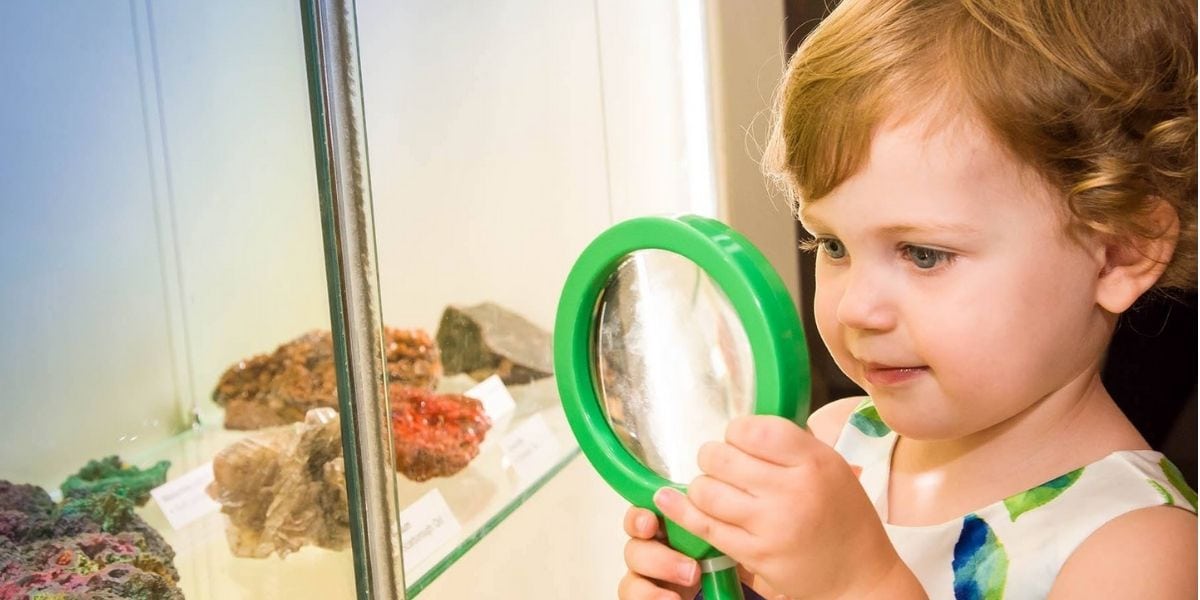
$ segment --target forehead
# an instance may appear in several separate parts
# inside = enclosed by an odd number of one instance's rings
[[[1054,191],[1034,170],[1020,161],[975,121],[965,118],[947,119],[936,113],[883,123],[872,136],[868,154],[861,168],[820,200],[802,203],[800,209],[801,221],[820,224],[845,212],[860,222],[887,220],[985,221],[1013,217],[1010,209],[1017,208],[1057,220],[1062,202],[1055,203]]]

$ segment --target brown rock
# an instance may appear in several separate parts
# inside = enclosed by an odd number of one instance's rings
[[[225,426],[230,429],[251,429],[288,424],[302,420],[309,409],[320,407],[337,408],[336,377],[333,362],[332,335],[327,331],[313,331],[282,345],[270,355],[256,355],[231,366],[221,377],[213,393],[213,401],[225,408]],[[384,340],[389,380],[415,387],[432,388],[441,374],[442,369],[437,346],[426,331],[418,329],[408,330],[385,328]]]
[[[227,539],[232,552],[237,556],[263,558],[277,552],[281,558],[309,544],[333,550],[345,549],[350,541],[348,508],[338,416],[330,407],[310,410],[303,423],[261,431],[222,450],[213,460],[214,480],[207,489],[208,494],[222,505],[222,512],[228,516]]]
[[[444,310],[436,336],[446,374],[467,373],[478,381],[496,373],[507,384],[522,384],[553,374],[552,336],[523,317],[491,302],[468,307],[449,306]]]

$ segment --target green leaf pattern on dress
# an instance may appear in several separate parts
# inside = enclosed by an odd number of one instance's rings
[[[1085,468],[1082,467],[1026,491],[1016,494],[1005,499],[1004,504],[1008,511],[1011,519],[1014,523],[1020,515],[1049,503],[1060,495],[1080,478]]]
[[[1197,507],[1197,495],[1195,491],[1190,488],[1179,469],[1168,459],[1164,457],[1160,461],[1160,465],[1167,480],[1191,506],[1194,511]]]
[[[882,420],[875,406],[869,402],[864,402],[856,411],[851,414],[849,421],[854,427],[867,436],[879,438],[888,434],[891,430]]]
[[[1147,482],[1160,494],[1163,499],[1165,504],[1171,506],[1175,505],[1174,499],[1172,495],[1156,481],[1152,479],[1147,479]]]

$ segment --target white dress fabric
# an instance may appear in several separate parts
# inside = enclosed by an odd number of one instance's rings
[[[1090,535],[1110,520],[1130,511],[1153,506],[1171,505],[1196,513],[1196,497],[1176,467],[1160,453],[1152,451],[1122,451],[969,514],[938,525],[914,527],[886,524],[891,455],[898,436],[882,422],[873,404],[867,399],[853,411],[834,448],[859,472],[860,481],[875,506],[898,553],[921,582],[931,599],[978,600],[1019,600],[1045,598],[1067,558]]]

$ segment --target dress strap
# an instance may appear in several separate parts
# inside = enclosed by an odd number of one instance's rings
[[[835,444],[835,450],[844,457],[858,475],[861,483],[882,518],[886,516],[887,492],[890,470],[892,452],[896,442],[897,436],[882,420],[871,398],[864,398],[851,413]]]

